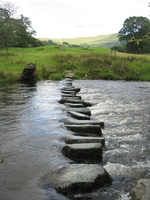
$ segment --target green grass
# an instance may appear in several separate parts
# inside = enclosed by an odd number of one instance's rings
[[[27,64],[31,62],[36,64],[37,68],[38,79],[41,80],[49,79],[54,80],[60,80],[64,78],[67,70],[71,70],[75,75],[75,79],[91,79],[124,80],[135,80],[150,81],[150,55],[141,55],[118,53],[111,54],[110,50],[106,48],[93,47],[89,48],[76,48],[57,46],[43,46],[45,47],[31,48],[9,48],[9,56],[5,58],[5,50],[3,49],[0,50],[0,83],[7,82],[14,82],[18,80],[24,68]],[[133,60],[131,63],[128,56],[132,56]]]

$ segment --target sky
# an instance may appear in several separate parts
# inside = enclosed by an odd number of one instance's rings
[[[133,16],[141,16],[145,17],[150,18],[150,7],[148,7],[149,0],[5,0],[0,0],[0,3],[5,2],[9,2],[15,4],[18,8],[17,14],[19,17],[22,13],[26,17],[27,17],[31,20],[33,29],[38,33],[34,36],[37,38],[63,38],[86,37],[91,37],[101,35],[105,35],[114,33],[118,33],[122,27],[125,20],[126,19]]]

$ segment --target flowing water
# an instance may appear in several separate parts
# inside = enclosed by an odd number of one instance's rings
[[[101,163],[113,178],[113,182],[111,186],[100,189],[91,193],[74,195],[76,196],[69,198],[57,193],[53,188],[46,184],[47,177],[52,173],[56,173],[61,168],[69,165],[70,160],[63,156],[61,152],[62,147],[65,145],[64,138],[73,133],[64,129],[63,119],[70,117],[61,109],[65,106],[57,102],[61,99],[60,92],[61,82],[45,81],[39,82],[34,86],[30,86],[23,84],[6,85],[0,86],[0,200],[56,200],[79,199],[108,200],[115,200],[120,199],[127,200],[131,198],[129,192],[137,180],[141,178],[150,178],[150,105],[149,101],[150,97],[150,82],[136,82],[90,80],[86,81],[74,81],[74,86],[82,88],[80,94],[85,101],[91,102],[94,106],[90,107],[93,120],[105,121],[105,129],[103,133],[106,139],[106,146],[104,150],[103,162]]]

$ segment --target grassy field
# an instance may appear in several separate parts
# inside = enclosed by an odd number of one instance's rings
[[[95,79],[118,80],[133,80],[150,81],[150,55],[132,55],[121,53],[111,52],[110,49],[97,47],[85,48],[75,48],[59,46],[43,46],[45,47],[33,48],[10,48],[8,57],[5,56],[5,50],[3,49],[0,50],[0,82],[13,82],[18,80],[24,68],[27,64],[31,62],[36,64],[37,68],[38,80],[60,80],[64,78],[67,72],[67,70],[71,70],[75,75],[75,79]],[[131,57],[131,59],[128,58]]]

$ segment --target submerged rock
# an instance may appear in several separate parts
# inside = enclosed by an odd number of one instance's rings
[[[102,153],[103,155],[102,147],[101,143],[79,143],[77,144],[73,144],[67,145],[62,149],[62,153],[69,158],[75,161],[85,163],[96,163],[100,161],[102,161]]]
[[[49,179],[47,176],[47,185],[49,185],[52,187],[53,187],[59,192],[67,196],[82,193],[88,193],[92,191],[107,185],[111,184],[112,180],[112,179],[106,170],[101,166],[97,164],[71,164],[70,166],[64,167],[56,173],[54,173],[50,174]]]
[[[130,193],[131,196],[131,200],[149,200],[150,198],[150,179],[140,179]]]

